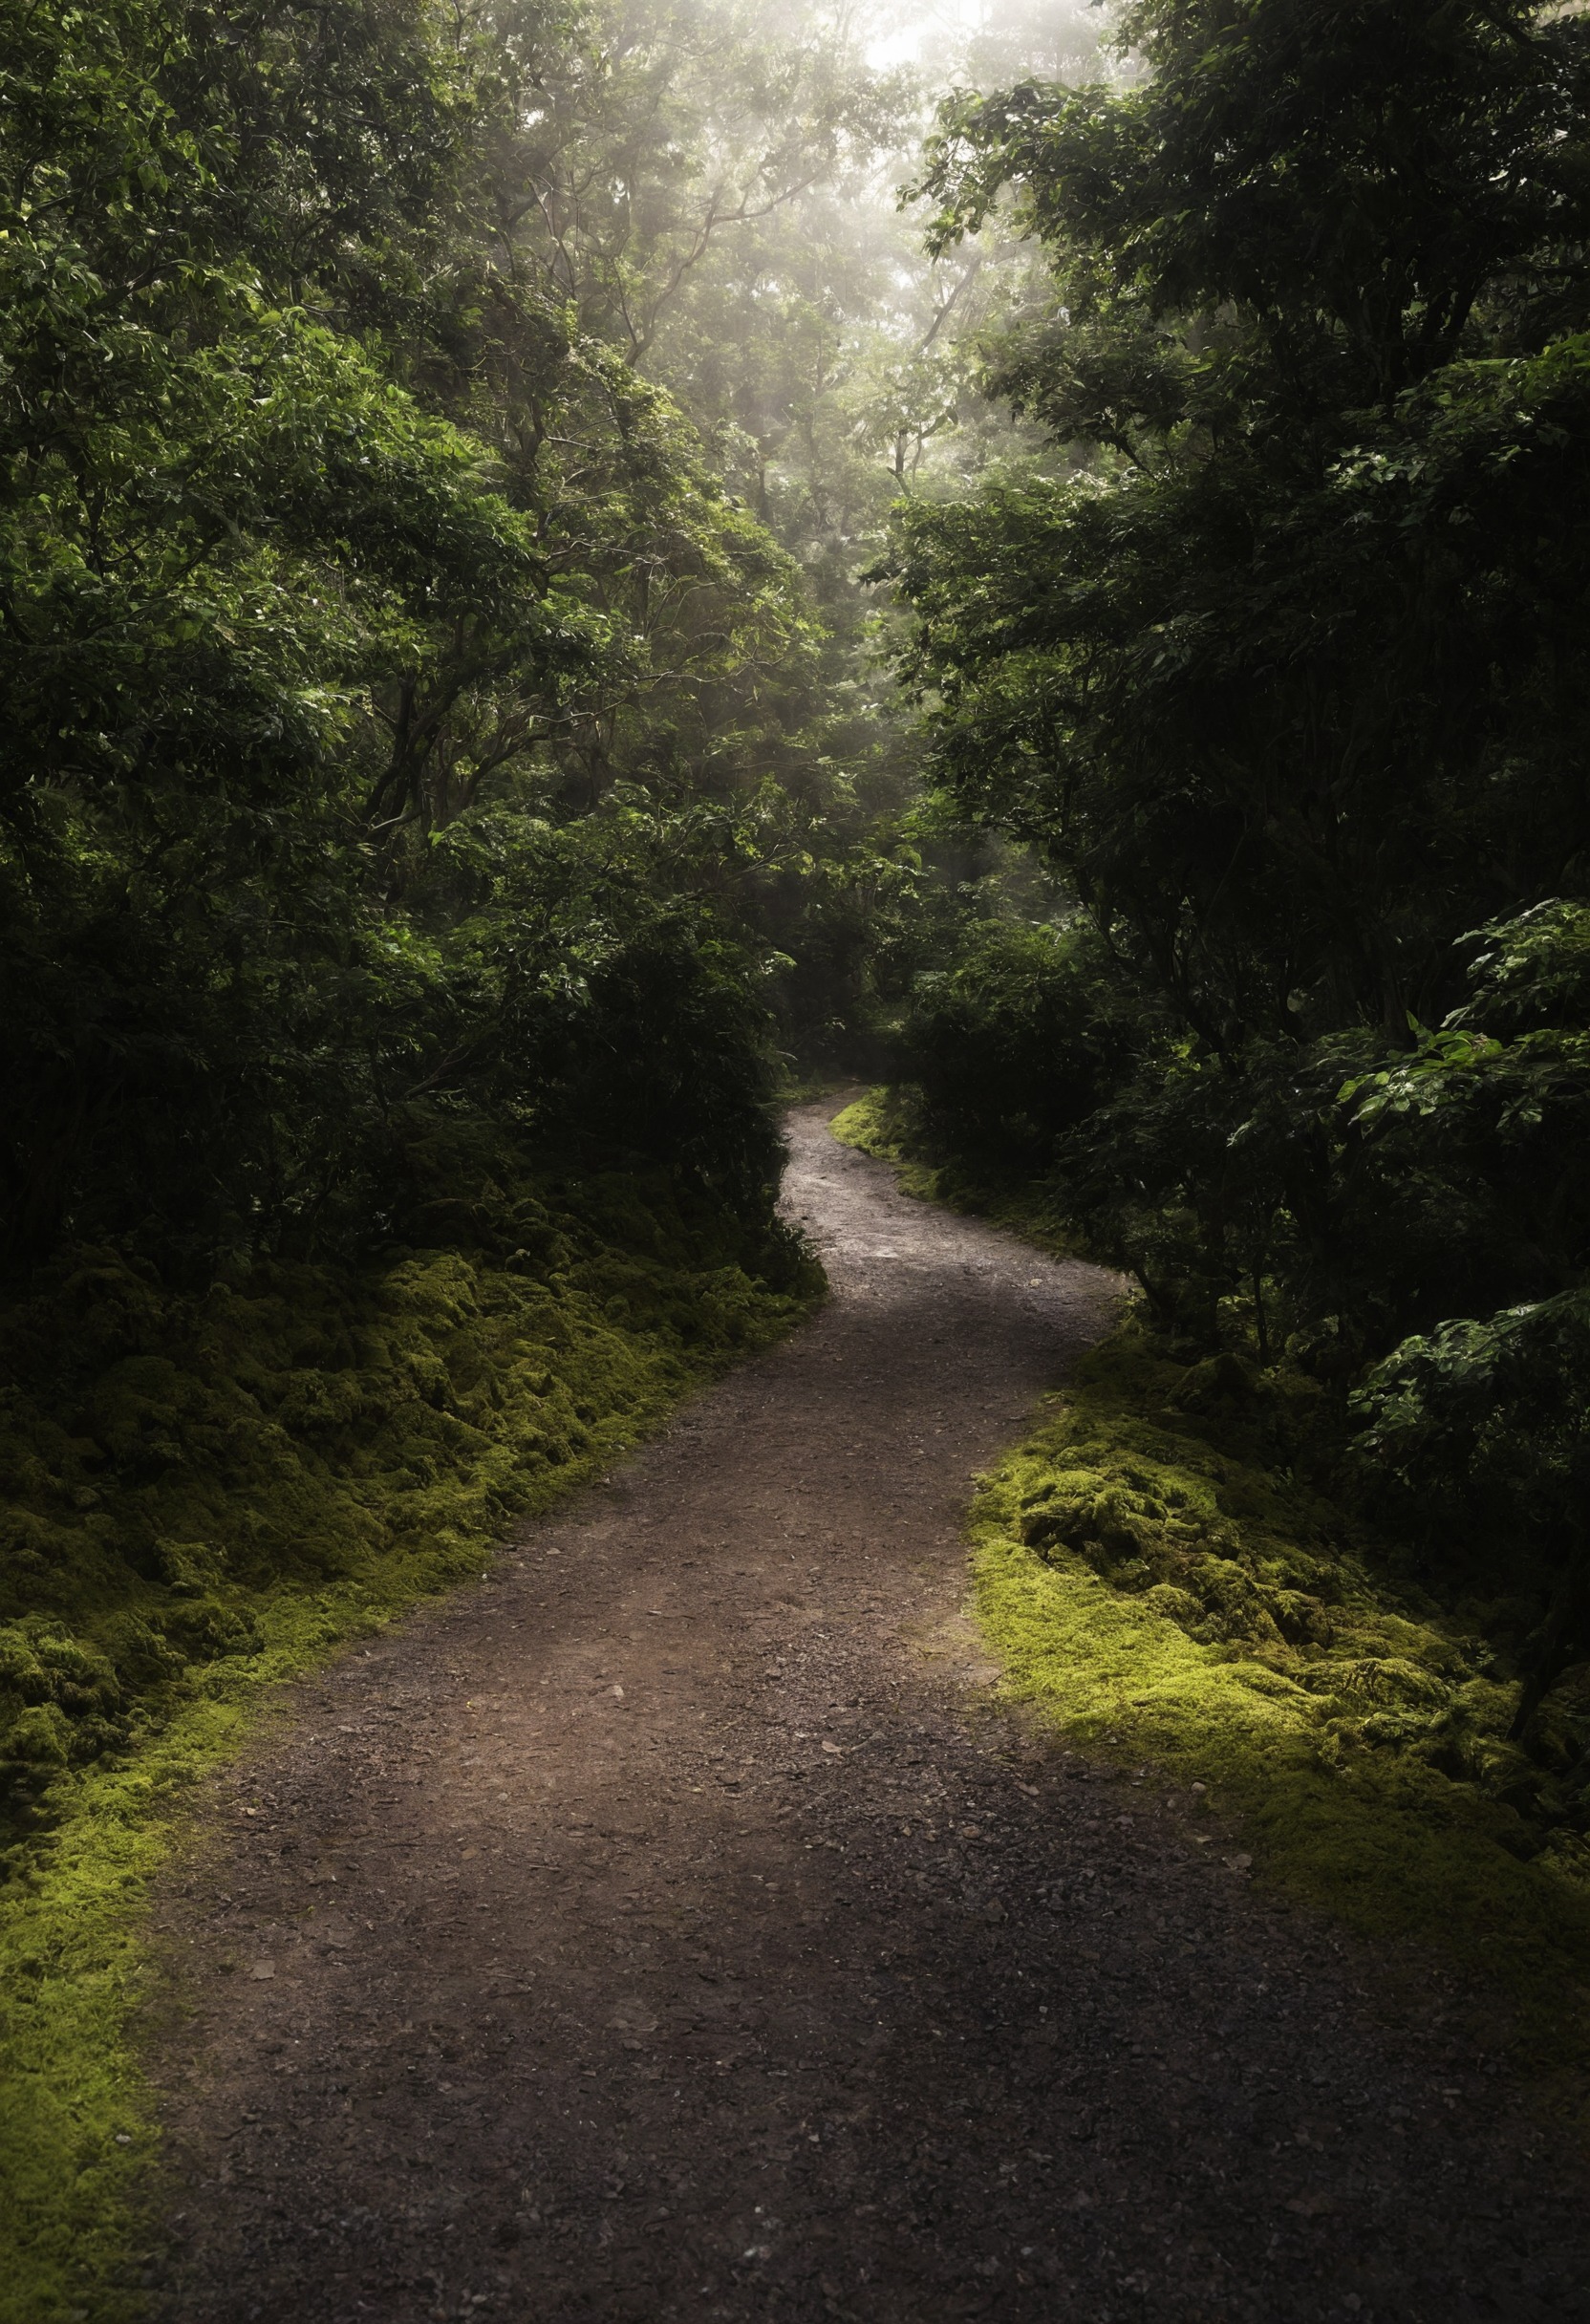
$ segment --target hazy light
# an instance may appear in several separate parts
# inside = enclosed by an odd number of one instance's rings
[[[922,62],[924,53],[956,45],[984,26],[989,14],[987,0],[908,0],[907,6],[876,8],[872,16],[874,30],[865,48],[866,61],[875,69]]]

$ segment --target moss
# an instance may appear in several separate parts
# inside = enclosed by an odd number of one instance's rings
[[[1258,1375],[1232,1349],[1188,1365],[1129,1319],[1085,1360],[1049,1420],[986,1478],[972,1513],[976,1607],[1013,1696],[1098,1751],[1153,1763],[1177,1784],[1203,1783],[1212,1811],[1240,1823],[1257,1875],[1380,1943],[1392,1964],[1444,1964],[1503,2000],[1520,2054],[1555,2067],[1590,2061],[1590,1842],[1574,1774],[1590,1732],[1590,1674],[1567,1683],[1522,1750],[1507,1736],[1517,1692],[1493,1640],[1514,1619],[1510,1605],[1437,1600],[1385,1542],[1300,1478],[1327,1466],[1334,1422],[1320,1384],[1285,1369]],[[835,1120],[833,1134],[895,1165],[906,1191],[990,1216],[1053,1254],[1066,1252],[1066,1235],[1030,1185],[985,1190],[927,1148],[908,1092],[873,1090]]]
[[[1408,1958],[1442,1960],[1507,1995],[1519,2042],[1538,2058],[1584,2060],[1590,2051],[1590,1852],[1569,1828],[1553,1828],[1539,1770],[1505,1738],[1514,1691],[1486,1678],[1490,1649],[1450,1614],[1407,1602],[1340,1509],[1233,1449],[1232,1436],[1165,1389],[1177,1368],[1129,1323],[1083,1365],[1052,1417],[984,1481],[972,1515],[976,1607],[1005,1668],[1007,1690],[1093,1747],[1152,1762],[1177,1784],[1204,1783],[1211,1810],[1237,1819],[1259,1874]]]
[[[913,1092],[907,1087],[875,1087],[842,1110],[828,1126],[835,1139],[893,1165],[904,1191],[920,1198],[939,1201],[952,1210],[989,1218],[1056,1257],[1074,1256],[1077,1246],[1057,1208],[1053,1194],[1021,1174],[998,1175],[986,1165],[977,1168],[938,1148],[924,1132]]]
[[[484,1554],[512,1519],[544,1507],[631,1446],[689,1388],[789,1327],[820,1285],[795,1249],[699,1207],[684,1210],[668,1188],[626,1178],[526,1197],[494,1249],[406,1251],[359,1273],[276,1264],[196,1297],[177,1296],[113,1252],[85,1253],[0,1323],[0,1784],[8,1881],[0,1896],[0,2181],[6,2187],[0,2324],[46,2324],[84,2313],[104,2324],[141,2313],[130,2255],[155,2131],[138,2063],[135,2018],[144,1978],[143,1901],[191,1782],[244,1740],[272,1687],[425,1596],[479,1574]]]

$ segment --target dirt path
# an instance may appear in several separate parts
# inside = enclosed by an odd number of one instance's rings
[[[1493,2077],[1430,2017],[1393,2044],[1330,1939],[1261,1902],[1148,1785],[1103,1777],[989,1707],[961,1603],[966,1483],[1098,1326],[1102,1280],[898,1195],[886,1171],[832,1144],[818,1107],[797,1115],[789,1198],[826,1251],[836,1297],[797,1339],[721,1384],[598,1493],[530,1532],[483,1586],[303,1689],[299,1718],[222,1790],[214,1861],[164,1909],[194,2011],[168,2047],[179,2181],[162,2310],[186,2324],[704,2318],[918,2324],[964,2316],[1110,2324],[1116,2319],[1516,2319],[1587,2314],[1582,2213],[1548,2190]]]

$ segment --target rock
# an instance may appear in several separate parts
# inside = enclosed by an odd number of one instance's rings
[[[651,2034],[656,2031],[658,2019],[640,1996],[629,1996],[616,2003],[607,2021],[611,2029],[632,2035]]]

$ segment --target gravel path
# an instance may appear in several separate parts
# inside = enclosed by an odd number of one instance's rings
[[[995,1707],[961,1602],[968,1473],[1005,1444],[1103,1320],[1106,1280],[896,1194],[890,1173],[831,1142],[815,1106],[795,1114],[787,1200],[823,1247],[835,1297],[794,1340],[724,1381],[610,1481],[504,1554],[488,1584],[429,1612],[298,1691],[291,1714],[215,1793],[213,1846],[162,1904],[183,2014],[161,2054],[177,2184],[157,2306],[181,2324],[401,2324],[471,2315],[531,2324],[668,2318],[927,2324],[966,2316],[1085,2324],[1590,2316],[1581,2185],[1552,2175],[1498,2076],[1444,2018],[1439,1995],[1393,2036],[1356,1960],[1321,1929],[1253,1894],[1186,1803],[1069,1754]]]

